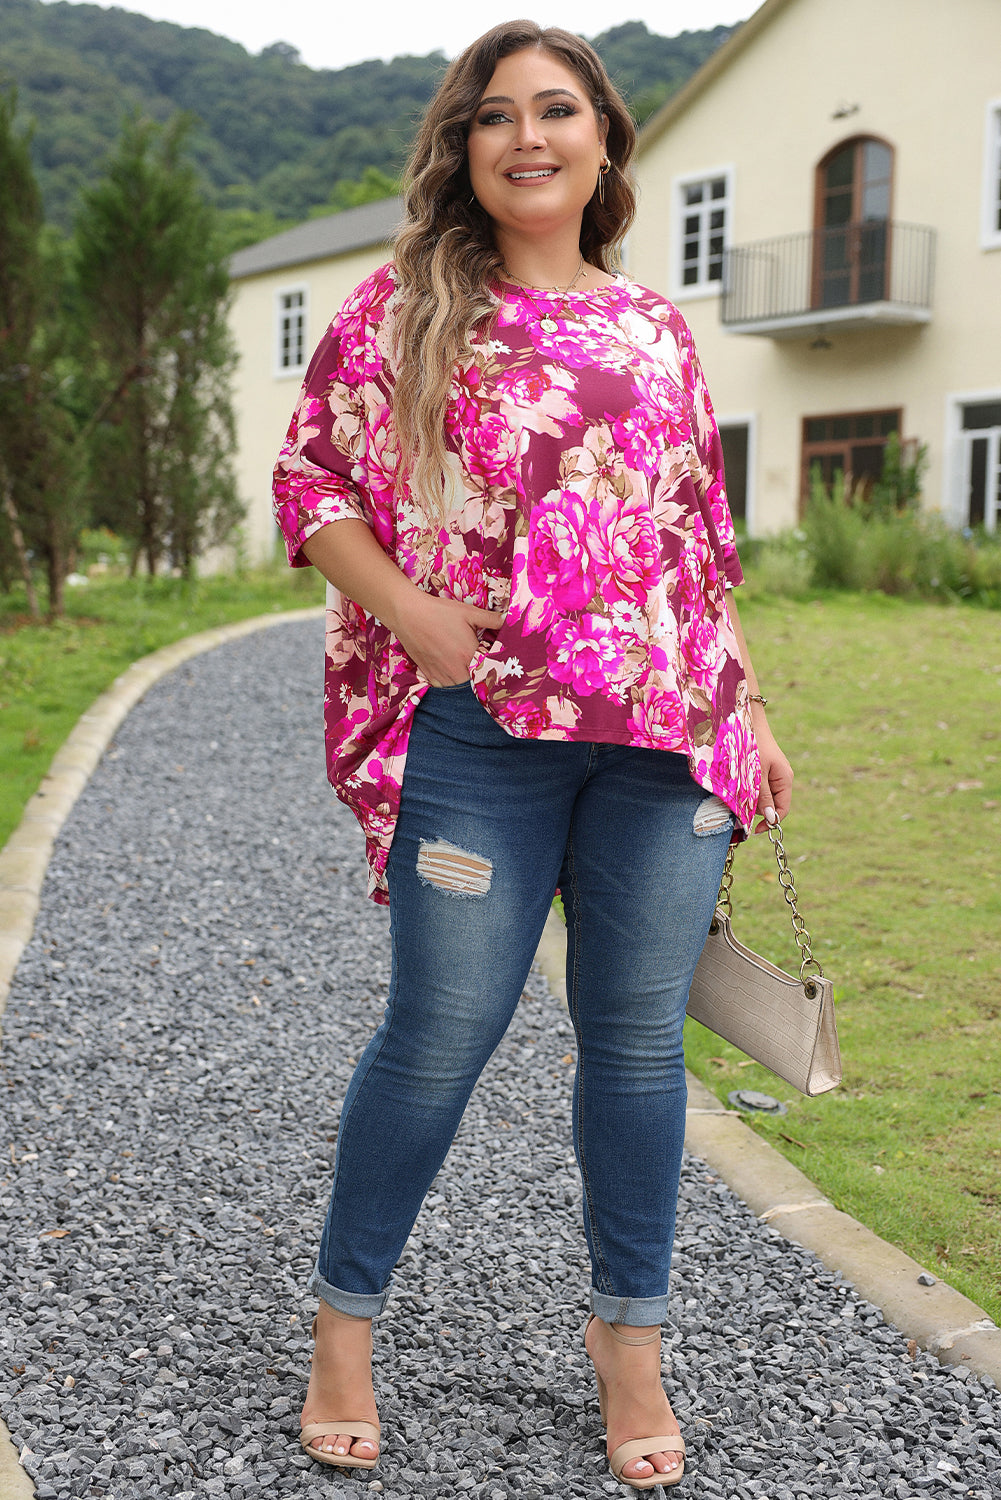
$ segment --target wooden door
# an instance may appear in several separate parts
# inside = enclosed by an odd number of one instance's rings
[[[838,307],[883,300],[889,293],[890,205],[893,157],[891,148],[879,140],[862,138],[844,144],[827,157],[818,167],[816,225],[813,264],[813,307]]]

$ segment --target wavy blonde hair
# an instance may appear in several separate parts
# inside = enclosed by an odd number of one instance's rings
[[[498,307],[494,284],[502,265],[489,217],[472,196],[466,141],[471,122],[500,59],[533,46],[550,54],[580,78],[599,120],[608,124],[605,148],[611,166],[605,178],[602,203],[596,191],[584,209],[580,241],[582,256],[607,272],[617,268],[619,245],[635,213],[635,194],[627,171],[635,143],[635,126],[597,53],[581,38],[559,28],[542,28],[527,19],[499,24],[467,48],[450,65],[426,111],[406,169],[405,220],[394,241],[399,301],[396,317],[398,362],[393,404],[403,469],[412,486],[430,499],[444,495],[446,462],[444,423],[455,363],[471,353],[470,333],[491,323]]]

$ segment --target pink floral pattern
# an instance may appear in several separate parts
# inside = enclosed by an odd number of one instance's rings
[[[612,684],[620,672],[624,658],[623,648],[612,620],[595,614],[585,614],[577,617],[561,619],[549,632],[547,656],[549,671],[554,681],[570,684],[577,695],[582,697],[598,692]]]
[[[496,324],[472,340],[473,356],[456,370],[446,422],[450,491],[444,519],[401,483],[392,417],[394,272],[386,265],[360,285],[338,313],[313,357],[275,472],[275,511],[293,567],[307,565],[301,544],[319,528],[346,517],[364,518],[395,563],[422,589],[505,612],[504,626],[486,637],[470,668],[474,691],[499,724],[514,737],[612,742],[686,754],[693,778],[728,804],[743,831],[750,826],[759,789],[760,765],[725,591],[742,580],[726,496],[718,431],[690,332],[674,306],[629,280],[549,304],[556,332],[542,330],[538,310],[546,294],[499,286]],[[385,867],[395,826],[413,714],[428,684],[385,626],[332,589],[328,591],[325,708],[328,775],[365,830],[374,899],[386,902]]]

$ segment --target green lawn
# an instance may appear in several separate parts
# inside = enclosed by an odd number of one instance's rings
[[[77,720],[99,694],[134,660],[178,639],[209,628],[274,610],[294,609],[323,602],[322,579],[311,569],[281,569],[235,577],[212,577],[191,583],[170,579],[110,579],[67,590],[67,615],[52,624],[36,626],[25,623],[23,594],[0,595],[0,809],[0,845],[19,821],[25,802],[36,789],[55,752]]]
[[[754,1127],[801,1168],[835,1203],[933,1269],[1001,1320],[1001,797],[1001,619],[995,612],[896,602],[879,595],[829,595],[807,604],[754,595],[753,575],[741,611],[773,728],[798,773],[785,842],[817,955],[834,982],[845,1075],[843,1088],[815,1100],[806,1099],[695,1023],[689,1022],[689,1065],[723,1099],[733,1087],[756,1086],[788,1103],[787,1116],[755,1119]],[[795,951],[770,844],[761,836],[737,851],[734,891],[737,936],[787,968],[795,968]]]
[[[789,1114],[753,1124],[841,1207],[925,1263],[1001,1320],[1001,903],[997,886],[1001,835],[1001,614],[974,609],[903,603],[877,595],[831,594],[806,603],[756,593],[752,572],[741,610],[773,727],[798,771],[794,807],[786,826],[786,845],[817,954],[835,983],[846,1084],[831,1095],[809,1101],[698,1026],[689,1023],[689,1064],[722,1098],[733,1087],[754,1085],[788,1102]],[[185,584],[174,581],[95,583],[70,595],[71,617],[53,626],[19,628],[12,601],[0,601],[0,840],[11,830],[59,744],[80,714],[131,660],[183,635],[241,617],[320,602],[321,588],[312,569]],[[796,959],[770,845],[761,837],[738,850],[734,895],[736,933],[784,966]]]

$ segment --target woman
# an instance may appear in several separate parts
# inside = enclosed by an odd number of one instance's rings
[[[410,162],[407,213],[394,258],[349,297],[315,354],[276,472],[276,509],[293,565],[315,564],[334,586],[328,615],[326,725],[330,779],[365,828],[374,899],[390,903],[393,970],[385,1019],[357,1067],[342,1109],[331,1203],[310,1288],[321,1298],[301,1440],[312,1458],[344,1467],[373,1467],[380,1437],[370,1375],[371,1319],[384,1308],[391,1271],[452,1140],[474,1083],[514,1012],[556,887],[568,917],[568,990],[579,1049],[572,1118],[593,1284],[586,1345],[595,1368],[612,1472],[639,1490],[681,1479],[684,1445],[660,1381],[659,1328],[665,1314],[685,1115],[682,1031],[688,987],[707,932],[730,839],[787,812],[792,772],[770,734],[728,586],[742,581],[724,489],[719,441],[691,337],[676,308],[613,271],[613,253],[634,212],[627,168],[635,131],[595,52],[571,34],[518,21],[494,28],[452,63],[426,115]]]

